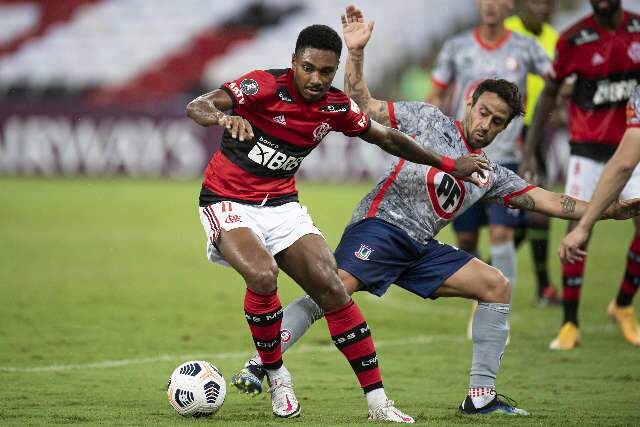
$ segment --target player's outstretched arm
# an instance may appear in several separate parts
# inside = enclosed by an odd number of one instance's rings
[[[544,88],[537,101],[532,120],[526,136],[523,160],[520,168],[519,173],[524,179],[533,180],[537,174],[536,153],[537,147],[543,137],[544,126],[555,106],[556,99],[560,88],[560,83],[552,79],[546,79]]]
[[[239,116],[230,116],[225,114],[224,111],[231,110],[233,106],[233,102],[230,96],[224,91],[220,89],[215,90],[200,96],[191,101],[187,106],[186,111],[187,116],[200,125],[205,126],[219,125],[225,127],[229,132],[233,138],[237,138],[239,141],[250,140],[254,137],[250,123],[245,119]]]
[[[387,102],[372,98],[364,77],[364,49],[371,35],[374,26],[374,22],[365,23],[363,14],[359,9],[352,5],[346,8],[345,14],[341,16],[343,34],[348,51],[347,62],[345,67],[344,88],[346,94],[355,100],[358,106],[377,122],[386,126],[390,126],[390,119]]]
[[[573,262],[582,258],[586,254],[580,248],[587,242],[594,224],[617,198],[632,174],[636,166],[640,161],[640,128],[630,127],[625,132],[620,145],[605,167],[586,211],[575,228],[562,239],[559,247],[558,254],[563,261]]]
[[[511,207],[529,210],[541,213],[548,216],[571,220],[579,220],[585,213],[590,203],[577,199],[573,198],[565,194],[557,193],[545,190],[537,187],[521,195],[512,198],[509,202]],[[625,220],[640,215],[640,199],[632,199],[628,200],[616,200],[607,207],[598,219],[608,219]]]
[[[371,119],[371,127],[363,134],[359,136],[365,140],[379,146],[384,151],[412,162],[437,167],[442,170],[455,176],[479,185],[478,176],[471,176],[475,173],[484,176],[483,170],[490,170],[490,165],[487,159],[480,155],[471,154],[454,159],[441,155],[417,143],[409,136],[395,129],[380,124]]]

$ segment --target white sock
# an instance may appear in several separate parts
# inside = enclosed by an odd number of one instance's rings
[[[480,409],[490,403],[495,397],[495,391],[493,388],[485,387],[478,388],[469,388],[469,395],[476,409]]]
[[[366,395],[368,405],[368,409],[372,410],[384,404],[388,400],[385,392],[383,388],[378,388],[364,394]]]

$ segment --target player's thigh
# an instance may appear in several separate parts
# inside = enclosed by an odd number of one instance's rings
[[[336,309],[348,302],[349,297],[339,278],[335,259],[324,238],[316,234],[308,234],[298,239],[290,246],[278,253],[275,257],[280,268],[284,271],[306,291],[323,310],[328,311]]]
[[[497,269],[475,258],[473,258],[445,280],[443,284],[432,294],[437,297],[460,297],[488,302],[503,302],[508,303],[510,298],[510,286],[504,275]]]
[[[207,237],[207,256],[211,262],[229,265],[241,274],[250,287],[254,285],[271,287],[277,277],[278,269],[274,259],[264,243],[260,227],[248,210],[247,206],[233,202],[224,201],[205,207],[200,208],[200,218]],[[266,289],[255,289],[261,291]]]
[[[590,201],[599,179],[603,171],[604,163],[596,161],[586,157],[571,155],[567,169],[567,178],[565,186],[565,193],[570,196],[585,201]]]

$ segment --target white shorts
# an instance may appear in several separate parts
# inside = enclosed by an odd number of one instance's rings
[[[272,207],[242,204],[237,202],[223,201],[204,207],[199,207],[199,216],[207,237],[206,250],[206,256],[210,262],[229,266],[213,243],[218,239],[221,229],[228,231],[243,227],[251,229],[258,237],[271,254],[275,255],[290,246],[303,236],[309,234],[323,235],[315,226],[305,207],[296,202],[292,202]]]
[[[605,166],[607,162],[600,162],[586,157],[571,155],[569,161],[565,191],[567,195],[586,201],[590,201]],[[621,192],[620,199],[627,199],[640,197],[640,164],[634,170],[631,177]]]

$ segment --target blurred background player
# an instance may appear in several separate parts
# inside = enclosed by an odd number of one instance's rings
[[[282,362],[280,334],[282,311],[277,291],[277,274],[281,268],[308,293],[324,311],[331,336],[339,335],[356,327],[368,328],[362,313],[344,289],[338,276],[334,258],[324,238],[299,202],[294,176],[306,156],[333,130],[352,136],[359,136],[392,154],[419,163],[433,164],[451,172],[462,167],[464,176],[481,171],[479,164],[486,167],[487,161],[479,157],[455,160],[438,155],[414,142],[408,135],[370,120],[343,92],[330,86],[338,67],[342,44],[339,34],[325,25],[312,25],[300,31],[291,60],[291,68],[253,71],[193,100],[187,107],[188,116],[202,126],[220,125],[225,128],[220,150],[215,152],[206,169],[199,202],[200,219],[207,236],[207,257],[212,262],[229,265],[242,276],[246,284],[244,303],[245,315],[257,350],[265,365],[271,387],[273,413],[282,419],[300,415],[300,405],[293,391],[291,375]],[[338,347],[352,366],[376,419],[388,420],[402,413],[391,405],[385,395],[372,338],[368,337]]]
[[[467,100],[479,82],[490,77],[499,77],[515,83],[526,97],[527,75],[532,74],[543,76],[551,71],[551,63],[547,54],[534,39],[507,30],[503,23],[514,3],[508,0],[479,0],[480,25],[476,28],[453,37],[445,42],[439,54],[432,75],[432,92],[426,101],[442,108],[448,89],[455,83],[453,114],[455,118],[462,119]],[[503,206],[477,204],[452,222],[456,233],[458,246],[469,253],[476,254],[480,227],[488,221],[489,227],[490,254],[492,265],[499,269],[515,287],[516,255],[514,240],[515,228],[523,222],[523,212]],[[519,117],[512,121],[507,129],[499,134],[495,142],[485,151],[489,159],[513,171],[517,171],[521,160],[521,151],[518,141],[521,137],[523,122]],[[468,332],[469,339],[472,335],[469,327]]]
[[[549,278],[548,265],[548,249],[549,227],[550,222],[548,217],[527,211],[525,223],[516,228],[515,243],[516,249],[525,239],[530,240],[534,271],[536,275],[537,286],[536,303],[542,306],[560,304],[556,290]],[[549,23],[555,8],[555,0],[523,0],[522,15],[513,15],[504,20],[504,26],[509,30],[535,39],[542,47],[550,58],[553,58],[555,46],[558,38],[558,33]],[[544,86],[544,78],[532,73],[527,75],[526,112],[524,117],[523,138],[532,119],[535,104]],[[546,150],[539,149],[536,153],[540,167],[539,174],[534,181],[531,176],[525,178],[540,185],[546,184]]]
[[[525,160],[522,171],[526,175],[534,176],[537,171],[535,154],[542,135],[544,124],[548,119],[563,80],[572,75],[576,77],[573,94],[569,104],[569,115],[571,156],[567,171],[566,193],[579,199],[590,200],[599,177],[607,160],[611,157],[620,141],[625,128],[625,106],[633,88],[640,79],[640,16],[622,9],[620,0],[590,0],[593,14],[582,19],[561,34],[557,44],[554,65],[555,76],[547,80],[543,91],[538,101],[525,144]],[[578,317],[578,307],[585,265],[585,258],[572,263],[564,262],[562,266],[563,278],[563,299],[564,315],[563,324],[556,338],[550,343],[550,349],[572,350],[580,341]],[[611,305],[613,313],[621,307],[630,307],[631,299],[637,288],[627,285],[640,281],[640,221],[635,218],[635,229],[620,290],[626,297],[618,300],[618,305]],[[640,193],[640,180],[631,179],[624,193],[624,197],[637,197]],[[576,223],[570,222],[569,231],[573,229]]]
[[[586,251],[582,249],[589,239],[592,230],[595,223],[612,201],[618,198],[621,193],[625,193],[630,179],[638,180],[639,176],[634,172],[640,160],[640,86],[636,86],[627,104],[626,130],[620,143],[613,156],[607,163],[603,170],[587,210],[572,231],[567,234],[560,243],[559,254],[561,261],[571,263],[578,262],[586,255]],[[624,338],[635,346],[640,346],[640,333],[635,313],[631,304],[640,282],[637,278],[625,277],[616,299],[609,304],[608,311],[611,320],[620,324]]]

